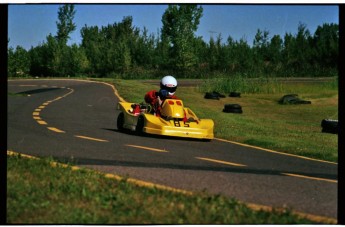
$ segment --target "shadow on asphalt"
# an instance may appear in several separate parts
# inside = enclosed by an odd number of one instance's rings
[[[62,89],[60,88],[39,88],[41,89],[37,89],[26,91],[22,91],[24,92],[15,93],[18,95],[30,95],[39,93],[52,91],[55,90]]]
[[[256,169],[242,168],[225,166],[210,166],[190,165],[167,163],[149,163],[145,162],[125,161],[114,160],[82,158],[74,157],[72,161],[69,157],[54,157],[54,159],[64,163],[75,165],[90,165],[105,166],[128,167],[153,168],[162,169],[183,170],[204,171],[223,172],[245,174],[265,175],[286,176],[282,172],[282,170],[268,170]],[[289,171],[289,174],[297,174],[312,177],[329,179],[333,180],[337,180],[338,176],[333,174],[315,173],[309,173],[297,172]]]

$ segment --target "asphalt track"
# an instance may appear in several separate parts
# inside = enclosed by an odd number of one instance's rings
[[[95,169],[100,171],[138,179],[175,188],[191,191],[201,191],[233,197],[243,202],[268,206],[276,208],[287,207],[299,212],[333,219],[337,218],[338,164],[300,157],[216,139],[210,142],[162,137],[140,136],[119,132],[116,126],[116,119],[119,112],[117,105],[118,99],[115,88],[104,83],[76,80],[40,80],[8,80],[8,139],[7,144],[8,150],[25,154],[41,157],[51,156],[59,160],[71,162],[77,165]]]

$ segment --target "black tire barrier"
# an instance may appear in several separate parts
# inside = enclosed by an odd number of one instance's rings
[[[339,129],[338,124],[338,120],[327,119],[323,119],[321,122],[322,131],[323,133],[327,133],[338,134]]]
[[[219,100],[219,96],[216,94],[207,92],[204,97],[206,99],[210,99]]]
[[[225,104],[224,107],[223,112],[228,113],[243,113],[242,108],[239,104]]]
[[[289,95],[284,95],[278,102],[281,104],[311,104],[311,101],[308,101],[300,99],[297,94],[287,94]]]
[[[229,97],[241,97],[241,93],[239,92],[230,92]]]
[[[226,96],[225,95],[215,91],[211,92],[215,95],[218,95],[219,98],[225,98]]]

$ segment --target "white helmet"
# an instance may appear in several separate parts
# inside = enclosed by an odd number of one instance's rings
[[[177,80],[172,76],[168,75],[164,77],[163,77],[160,84],[160,88],[168,91],[169,95],[173,96],[177,88]]]

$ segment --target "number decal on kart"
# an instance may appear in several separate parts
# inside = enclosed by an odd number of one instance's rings
[[[173,122],[175,127],[181,127],[181,124],[179,120],[174,120]],[[184,127],[190,127],[190,124],[189,126],[190,122],[184,122]]]
[[[174,123],[175,127],[180,127],[180,122],[178,120],[174,120]]]

